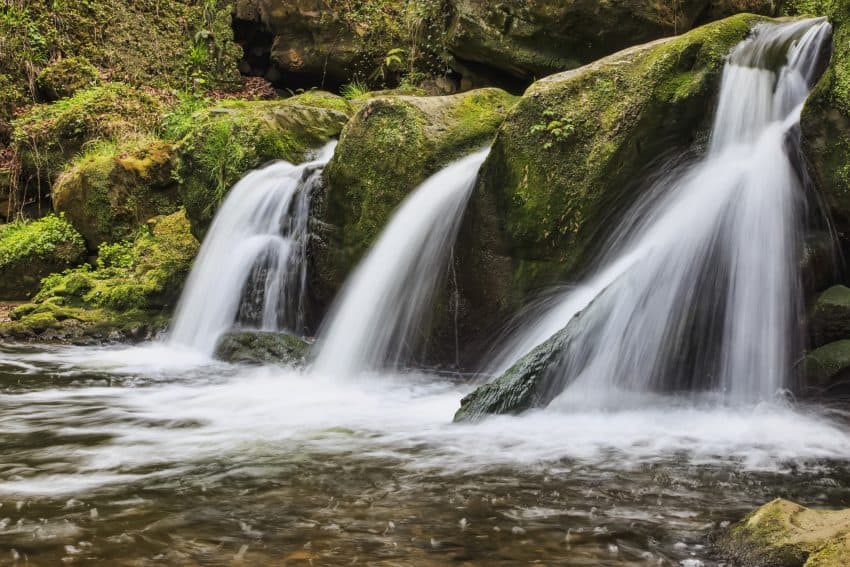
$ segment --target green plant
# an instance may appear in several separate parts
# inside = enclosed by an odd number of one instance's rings
[[[557,115],[552,109],[547,109],[542,112],[542,116],[546,121],[532,125],[530,129],[530,134],[542,134],[546,140],[543,144],[543,149],[551,149],[555,143],[559,143],[568,140],[575,131],[575,126],[570,117],[557,117]]]
[[[346,100],[355,100],[361,98],[369,92],[368,86],[358,80],[354,80],[340,87],[340,93]]]

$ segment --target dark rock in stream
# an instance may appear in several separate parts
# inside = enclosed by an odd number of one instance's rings
[[[256,364],[267,364],[271,363],[297,365],[303,364],[309,350],[309,342],[299,337],[285,333],[256,331],[241,331],[229,331],[220,339],[215,352],[215,357],[226,362]]]

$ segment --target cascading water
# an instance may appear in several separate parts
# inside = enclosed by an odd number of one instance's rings
[[[544,377],[549,398],[566,389],[559,402],[585,404],[595,397],[605,404],[614,391],[711,390],[723,393],[728,401],[749,402],[767,399],[790,383],[801,294],[799,255],[802,244],[801,219],[805,201],[799,176],[788,153],[798,151],[796,130],[802,106],[819,67],[821,55],[832,33],[828,22],[818,19],[775,25],[763,24],[733,51],[725,67],[709,153],[699,164],[667,176],[634,208],[609,243],[596,274],[552,304],[549,314],[532,323],[508,344],[494,371],[502,370],[563,327],[570,326],[570,338]]]
[[[207,354],[212,353],[221,334],[236,323],[261,330],[289,330],[300,334],[304,327],[304,300],[306,281],[306,251],[311,193],[320,181],[322,170],[333,155],[336,142],[331,142],[318,151],[312,160],[299,165],[281,161],[250,173],[235,185],[221,206],[207,234],[178,306],[169,339],[170,344],[189,347]]]
[[[417,342],[416,335],[421,329],[424,316],[431,304],[438,285],[445,275],[449,255],[457,234],[461,219],[479,170],[489,151],[481,150],[451,164],[424,182],[404,201],[366,258],[349,279],[331,311],[318,343],[320,349],[314,368],[317,373],[332,376],[351,375],[398,365],[412,350]]]

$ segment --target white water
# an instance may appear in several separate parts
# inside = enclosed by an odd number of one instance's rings
[[[402,203],[372,249],[358,267],[342,289],[323,326],[318,343],[319,351],[314,367],[318,374],[337,376],[351,375],[397,366],[412,354],[421,341],[418,335],[426,325],[424,318],[432,303],[439,284],[443,279],[462,216],[480,167],[490,150],[481,150],[451,164],[425,181]]]
[[[206,236],[177,308],[169,339],[169,344],[187,347],[208,355],[212,354],[220,335],[239,322],[247,326],[264,330],[287,330],[302,333],[304,322],[303,306],[306,282],[306,245],[311,193],[319,181],[322,169],[332,157],[337,142],[331,142],[321,149],[313,159],[300,165],[280,161],[248,174],[234,186],[221,206]]]
[[[252,369],[221,365],[200,369],[187,378],[184,368],[162,366],[167,354],[142,348],[124,367],[117,362],[128,350],[64,348],[49,353],[11,354],[0,352],[0,369],[32,364],[32,380],[59,363],[50,373],[64,382],[45,389],[0,392],[0,436],[62,434],[38,449],[39,468],[1,474],[0,494],[31,495],[76,494],[96,487],[148,479],[165,479],[203,470],[210,461],[239,463],[239,471],[255,463],[259,474],[278,459],[373,458],[384,463],[391,458],[402,470],[452,474],[478,474],[495,468],[514,467],[520,470],[564,471],[564,467],[597,467],[621,472],[650,463],[673,461],[756,470],[784,471],[791,460],[795,467],[805,468],[807,460],[844,459],[850,452],[850,438],[842,427],[812,411],[771,404],[739,409],[718,407],[710,398],[701,403],[669,396],[626,396],[606,411],[586,407],[533,413],[521,417],[501,416],[476,424],[452,425],[451,416],[469,387],[425,376],[388,374],[382,383],[325,378],[309,373],[272,367]],[[75,439],[103,439],[96,443],[65,445]],[[172,380],[133,378],[139,374],[159,377],[171,374]]]
[[[496,371],[500,371],[569,323],[582,309],[581,330],[546,377],[557,391],[569,386],[558,403],[574,406],[589,402],[604,403],[618,391],[713,390],[723,393],[728,401],[749,402],[769,399],[790,383],[800,298],[799,254],[802,244],[800,212],[805,205],[802,188],[787,152],[795,150],[795,129],[824,42],[829,40],[831,28],[825,20],[812,20],[763,26],[733,51],[724,72],[709,154],[696,166],[667,176],[630,212],[602,255],[596,275],[551,303],[550,313],[528,325],[514,337],[497,360]],[[778,73],[766,67],[772,55],[787,48],[787,63]]]

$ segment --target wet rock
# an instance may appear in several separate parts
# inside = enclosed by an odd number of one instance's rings
[[[507,316],[536,291],[577,274],[594,254],[618,213],[632,203],[657,167],[659,156],[700,146],[706,139],[711,117],[706,111],[716,94],[725,57],[762,17],[739,15],[698,28],[685,34],[631,48],[575,70],[549,76],[531,85],[500,127],[490,155],[483,167],[458,242],[459,284],[471,312],[486,314],[472,335],[485,336],[486,330]]]
[[[839,340],[822,346],[807,354],[804,360],[804,367],[806,379],[806,388],[813,394],[837,388],[844,390],[850,389],[850,340]]]
[[[776,499],[754,511],[720,535],[717,544],[724,557],[743,567],[758,566],[799,567],[838,567],[850,564],[850,509],[840,510],[823,510],[809,509],[784,499]]]
[[[216,348],[215,353],[216,358],[227,362],[257,364],[276,364],[299,365],[305,362],[309,349],[309,343],[300,337],[285,333],[254,331],[231,331],[222,336]]]
[[[850,338],[850,288],[842,285],[836,285],[821,293],[816,299],[810,320],[813,345],[818,347],[834,341]]]

